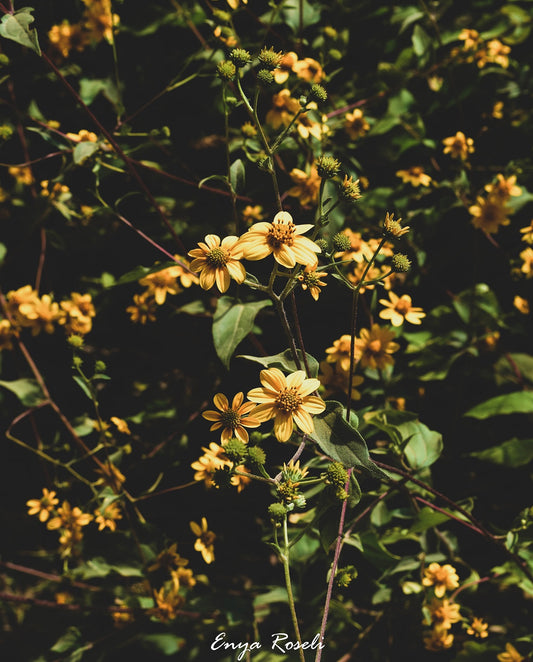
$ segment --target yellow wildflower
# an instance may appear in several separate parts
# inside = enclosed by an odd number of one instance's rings
[[[315,431],[312,415],[321,413],[325,408],[325,404],[321,398],[310,394],[319,388],[320,384],[319,379],[307,378],[304,371],[299,370],[286,376],[276,367],[261,371],[260,378],[263,387],[255,388],[248,392],[248,399],[259,404],[254,413],[254,418],[264,422],[274,418],[274,433],[277,439],[282,442],[287,441],[291,436],[294,422],[306,434],[311,434]]]
[[[389,300],[381,299],[378,301],[386,308],[379,313],[379,317],[386,320],[389,320],[392,325],[397,327],[402,325],[404,321],[417,325],[421,324],[421,319],[426,316],[421,307],[412,307],[412,298],[408,295],[403,295],[399,298],[394,292],[389,291]]]
[[[413,187],[423,186],[427,187],[431,184],[432,180],[430,176],[425,173],[423,168],[419,166],[413,166],[405,170],[400,170],[396,172],[396,175],[401,178],[404,183],[410,183]]]
[[[61,24],[52,26],[48,33],[48,38],[53,51],[57,51],[63,58],[67,58],[72,50],[82,51],[87,43],[87,36],[83,31],[81,25],[77,24],[71,24],[65,20]]]
[[[515,175],[505,178],[503,174],[497,174],[497,179],[496,183],[492,183],[485,186],[485,189],[488,193],[490,197],[503,202],[507,201],[511,197],[521,196],[522,189],[516,185],[516,177]]]
[[[342,258],[342,260],[352,260],[358,263],[368,262],[372,258],[373,252],[368,243],[362,239],[361,233],[355,232],[348,228],[344,228],[341,233],[349,238],[350,242],[350,248],[346,251],[340,251],[335,253],[335,258]]]
[[[395,362],[391,355],[399,349],[399,345],[391,340],[395,337],[395,332],[379,326],[378,324],[373,324],[370,330],[365,328],[360,330],[360,337],[355,339],[355,354],[357,362],[364,368],[368,367],[374,369],[378,369],[383,370],[387,365],[391,365]]]
[[[126,307],[126,312],[130,314],[130,318],[132,322],[144,324],[149,321],[152,322],[156,320],[156,314],[157,305],[154,298],[150,295],[148,290],[142,294],[135,294],[133,297],[133,305]]]
[[[72,334],[86,335],[92,330],[92,318],[96,315],[91,294],[82,294],[72,291],[70,299],[62,301],[60,305],[62,310],[66,315],[60,319],[60,323],[65,325],[65,330],[69,335]]]
[[[97,135],[94,133],[84,129],[83,129],[76,133],[69,133],[71,132],[66,133],[66,137],[73,142],[77,143],[86,142],[92,142],[94,143],[98,141]]]
[[[488,635],[488,624],[478,617],[474,617],[470,625],[467,630],[467,634],[473,635],[477,638],[486,638]]]
[[[214,442],[210,442],[209,448],[201,447],[205,454],[196,461],[191,464],[191,468],[195,469],[194,481],[204,481],[206,487],[210,489],[213,485],[213,477],[216,470],[226,467],[230,467],[231,464],[224,454],[224,448]]]
[[[113,42],[113,27],[117,25],[119,21],[119,17],[111,12],[111,0],[83,0],[86,7],[84,14],[84,27],[88,32],[91,39],[97,42],[101,41],[105,38],[109,42]]]
[[[321,65],[313,58],[307,57],[301,60],[298,60],[293,64],[292,69],[299,78],[311,83],[320,83],[323,79],[325,75]]]
[[[8,309],[10,314],[16,323],[23,326],[29,326],[33,323],[25,317],[20,311],[20,306],[24,304],[34,305],[39,299],[37,291],[33,289],[29,284],[16,290],[12,290],[8,292],[7,297]]]
[[[198,242],[199,248],[189,251],[188,255],[194,258],[191,264],[191,271],[200,271],[200,286],[206,290],[211,288],[215,283],[222,294],[229,288],[231,278],[242,284],[246,277],[246,272],[243,265],[239,262],[243,253],[238,237],[234,236],[225,237],[222,241],[217,235],[210,234],[205,237],[205,242]]]
[[[501,662],[524,662],[525,658],[516,650],[512,644],[506,642],[506,650],[503,652],[497,655],[497,659]]]
[[[62,505],[57,510],[57,515],[48,521],[47,528],[51,530],[62,528],[69,530],[74,531],[92,522],[93,516],[87,513],[83,513],[79,507],[71,507],[68,501],[64,501]]]
[[[492,113],[491,114],[493,118],[498,119],[502,119],[503,117],[503,113],[504,103],[501,101],[497,101],[494,105],[492,109]]]
[[[178,277],[180,272],[178,267],[172,266],[150,274],[139,280],[139,284],[147,288],[146,293],[150,296],[154,297],[155,301],[158,305],[164,305],[167,294],[176,295],[182,291],[177,282]]]
[[[333,342],[333,346],[328,348],[325,350],[327,355],[326,360],[329,363],[334,363],[344,372],[348,372],[350,369],[350,351],[351,337],[349,334],[345,334]]]
[[[365,284],[360,287],[359,292],[363,293],[367,290],[374,290],[376,282],[371,282],[380,279],[380,281],[386,290],[390,290],[392,286],[392,276],[403,276],[403,274],[393,274],[387,275],[391,270],[384,266],[372,266],[367,272],[365,276]],[[357,263],[354,267],[352,271],[347,274],[348,279],[355,285],[359,285],[361,281],[364,272],[366,271],[367,265],[366,263]]]
[[[524,261],[521,268],[521,272],[525,274],[527,278],[533,278],[533,248],[529,247],[520,253],[520,258]]]
[[[263,220],[264,216],[262,206],[258,205],[253,206],[247,205],[242,212],[242,216],[243,220],[246,225],[250,225],[254,222]]]
[[[62,315],[59,308],[59,304],[53,301],[50,295],[45,294],[40,298],[35,299],[34,301],[20,304],[19,309],[20,315],[26,320],[23,325],[32,327],[32,335],[38,335],[42,330],[50,334],[54,332],[54,322],[61,322]]]
[[[444,149],[444,154],[450,154],[451,157],[463,160],[467,159],[469,154],[474,152],[474,142],[472,138],[467,138],[463,132],[459,131],[453,136],[443,139]]]
[[[533,244],[533,219],[530,223],[530,225],[520,229],[520,233],[523,233],[522,240],[529,244]]]
[[[306,266],[316,264],[317,260],[316,253],[320,253],[320,247],[302,234],[313,228],[312,224],[294,225],[291,214],[282,211],[276,214],[272,223],[262,222],[254,224],[239,240],[239,246],[242,250],[244,258],[250,260],[260,260],[273,253],[275,261],[288,268],[292,268],[298,263]]]
[[[199,279],[193,272],[191,268],[190,263],[186,258],[176,253],[174,257],[177,263],[171,268],[174,270],[174,274],[179,280],[182,287],[189,288],[193,284],[199,284]]]
[[[521,313],[526,315],[530,313],[530,308],[528,300],[517,295],[514,297],[513,304],[517,309]]]
[[[197,540],[195,542],[194,549],[202,554],[204,561],[208,564],[212,563],[215,559],[214,550],[214,542],[216,538],[215,533],[209,530],[206,518],[202,516],[201,525],[191,521],[190,524],[191,531],[197,536]]]
[[[309,174],[297,168],[291,169],[290,176],[295,185],[287,191],[287,196],[295,197],[299,199],[301,205],[304,207],[317,204],[321,181],[315,166],[313,165]]]
[[[167,588],[163,587],[158,591],[153,591],[157,606],[155,613],[161,622],[165,623],[175,618],[178,614],[179,607],[183,605],[185,598],[176,591],[174,586]]]
[[[356,107],[351,113],[346,113],[345,118],[344,128],[350,139],[355,140],[363,136],[369,130],[370,126],[364,117],[362,110]]]
[[[115,493],[119,492],[122,485],[126,480],[126,478],[118,468],[112,463],[109,461],[104,465],[96,469],[96,473],[102,476],[93,484],[98,485],[106,485],[112,488]]]
[[[228,398],[223,394],[218,392],[212,400],[219,411],[207,410],[201,414],[207,420],[214,422],[210,429],[212,431],[222,428],[221,437],[222,442],[226,441],[233,437],[240,439],[244,443],[248,442],[249,436],[246,427],[251,428],[259,427],[260,421],[253,416],[255,404],[251,402],[243,403],[244,397],[243,392],[239,392],[234,397],[230,408]]]
[[[158,555],[153,563],[147,568],[148,572],[153,572],[157,570],[163,570],[169,572],[175,568],[179,568],[188,565],[189,561],[181,556],[177,551],[177,543],[173,543],[171,546],[161,551]]]
[[[441,627],[445,629],[450,629],[453,623],[459,622],[461,618],[459,611],[460,609],[460,605],[456,603],[451,603],[448,599],[438,600],[434,599],[429,606],[430,613],[433,621]]]
[[[424,571],[425,576],[422,580],[422,584],[427,587],[434,586],[434,590],[435,596],[439,598],[443,597],[446,591],[458,588],[459,584],[459,579],[455,568],[449,564],[441,565],[433,561]]]
[[[275,94],[272,99],[273,107],[266,113],[266,122],[275,129],[289,125],[294,116],[301,108],[299,101],[291,96],[290,90],[286,89],[282,89],[279,93]]]
[[[499,199],[490,196],[485,199],[481,197],[477,197],[477,204],[469,207],[469,212],[472,216],[472,223],[475,228],[483,230],[486,234],[494,234],[498,232],[500,226],[504,226],[509,225],[510,221],[508,217],[509,211]]]
[[[308,289],[313,299],[317,301],[321,292],[321,288],[326,286],[327,284],[320,279],[325,278],[328,274],[324,272],[319,272],[316,265],[310,266],[309,265],[305,267],[304,272],[297,277],[301,284],[302,289],[306,290]]]
[[[463,48],[466,50],[471,50],[476,49],[480,41],[480,37],[478,31],[471,29],[463,29],[458,36],[458,39],[464,41]]]
[[[111,422],[115,425],[119,432],[123,433],[124,434],[131,435],[131,432],[126,421],[118,417],[114,416],[110,418]]]
[[[35,181],[33,176],[32,171],[30,166],[12,166],[8,168],[9,174],[14,177],[17,183],[29,186]]]
[[[15,331],[8,319],[0,319],[0,351],[5,349],[9,350],[13,348],[12,340],[15,335]]]
[[[411,226],[401,226],[402,218],[394,219],[394,213],[389,213],[387,212],[384,220],[383,229],[384,234],[389,237],[398,238],[409,232]]]
[[[43,496],[39,499],[30,499],[26,504],[29,508],[28,515],[38,515],[41,522],[46,522],[49,518],[50,514],[59,501],[56,497],[56,491],[50,491],[46,488],[42,488]]]
[[[281,84],[285,82],[288,78],[290,73],[293,69],[294,65],[298,62],[298,55],[294,52],[286,52],[283,56],[278,67],[273,71],[274,79],[277,84]]]
[[[95,519],[95,523],[98,524],[98,530],[101,531],[108,527],[111,531],[115,531],[117,526],[116,521],[123,518],[119,505],[114,502],[107,506],[103,512],[98,509],[94,511]]]
[[[329,398],[340,393],[347,394],[349,385],[349,372],[343,370],[337,365],[332,365],[326,361],[320,362],[320,372],[318,376],[323,388],[323,393],[325,398]],[[357,401],[361,399],[361,394],[356,388],[363,383],[364,379],[361,375],[353,375],[352,380],[352,385],[351,400]]]
[[[454,635],[444,628],[443,627],[435,626],[429,635],[424,637],[424,645],[427,650],[434,651],[439,651],[447,649],[453,645]]]
[[[509,54],[511,50],[510,47],[504,44],[497,39],[492,39],[486,43],[486,48],[481,48],[476,55],[477,64],[479,68],[483,68],[488,63],[493,63],[498,65],[505,69],[509,67]]]

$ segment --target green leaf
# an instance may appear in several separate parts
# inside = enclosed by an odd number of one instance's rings
[[[521,439],[513,438],[498,445],[480,451],[472,452],[469,455],[485,461],[500,465],[511,467],[517,467],[525,465],[533,460],[533,439]]]
[[[281,10],[281,15],[284,23],[290,26],[294,33],[300,33],[300,27],[304,29],[309,26],[319,22],[321,13],[319,7],[311,5],[307,0],[292,0],[292,3],[284,4]],[[300,26],[300,6],[301,8],[301,16],[302,20]]]
[[[36,30],[29,27],[35,20],[31,13],[35,10],[30,7],[24,7],[12,14],[5,14],[2,18],[0,24],[0,35],[31,49],[39,55],[41,55],[41,51]]]
[[[50,650],[57,653],[62,653],[66,652],[70,650],[79,644],[81,639],[81,632],[76,627],[72,626],[67,629],[65,634],[61,636],[51,648]]]
[[[425,54],[430,48],[432,44],[432,40],[423,28],[418,24],[414,28],[412,38],[413,49],[417,56],[421,56]]]
[[[257,302],[241,303],[232,297],[222,296],[218,301],[217,308],[214,315],[212,332],[214,345],[216,351],[223,364],[229,369],[229,363],[235,349],[244,338],[252,331],[257,313],[262,309],[271,305],[270,299]]]
[[[105,577],[112,573],[116,573],[124,577],[142,577],[143,575],[142,569],[134,566],[129,566],[125,564],[109,564],[106,560],[101,557],[96,557],[89,560],[83,565],[78,567],[75,573],[86,579]]]
[[[6,246],[2,243],[0,243],[0,266],[2,266],[4,260],[7,252],[7,250]]]
[[[235,358],[242,358],[259,363],[267,368],[271,368],[275,367],[285,372],[291,373],[299,369],[303,369],[302,350],[297,350],[300,361],[300,368],[298,368],[293,358],[292,351],[288,349],[283,352],[278,354],[264,357],[259,357],[248,355],[239,355]],[[311,355],[306,353],[307,362],[310,372],[310,377],[316,378],[318,374],[319,364],[317,360]]]
[[[91,392],[86,382],[78,375],[73,375],[73,379],[78,385],[87,397],[92,401],[93,397]]]
[[[184,642],[184,640],[171,633],[159,633],[157,634],[144,634],[136,640],[144,648],[146,648],[152,651],[156,651],[164,655],[174,655],[182,649]]]
[[[46,400],[40,386],[36,380],[31,378],[24,378],[12,381],[0,381],[0,385],[14,393],[23,405],[29,407],[34,407],[39,405]]]
[[[486,419],[497,415],[527,413],[533,413],[533,392],[529,391],[521,391],[494,397],[482,403],[481,403],[468,411],[463,415],[478,419]]]
[[[409,421],[398,426],[403,438],[408,440],[404,448],[405,455],[410,466],[414,469],[422,469],[430,466],[440,457],[443,448],[442,435],[435,431],[430,430],[427,426],[419,421]]]
[[[495,380],[498,386],[507,382],[511,382],[516,384],[520,384],[522,379],[526,379],[528,382],[533,383],[533,356],[522,353],[510,353],[501,357],[494,366]]]
[[[86,141],[82,141],[76,145],[73,151],[73,159],[75,164],[80,165],[85,164],[92,155],[100,149],[98,143]]]
[[[245,169],[243,163],[241,159],[238,159],[232,163],[230,167],[230,181],[232,189],[235,193],[239,193],[244,189],[245,179]]]
[[[314,417],[315,431],[311,436],[323,452],[334,460],[340,462],[346,467],[357,467],[365,469],[372,475],[378,478],[383,478],[387,476],[371,461],[365,440],[357,430],[345,420],[345,408],[337,401],[326,401],[326,408],[324,412]]]
[[[430,528],[437,526],[450,519],[448,515],[444,513],[436,511],[428,507],[423,507],[416,515],[414,523],[409,530],[412,533],[420,533]]]

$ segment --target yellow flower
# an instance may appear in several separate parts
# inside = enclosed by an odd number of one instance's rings
[[[8,309],[16,324],[24,326],[29,326],[33,323],[20,313],[20,306],[23,304],[29,304],[34,305],[39,300],[38,293],[29,284],[16,290],[9,291],[7,295]]]
[[[50,491],[46,488],[42,488],[43,496],[39,499],[30,499],[26,504],[29,508],[28,515],[34,515],[38,514],[40,522],[44,522],[48,520],[51,512],[59,502],[59,501],[56,497],[56,491]]]
[[[109,42],[113,42],[113,27],[118,24],[119,18],[116,14],[112,14],[111,7],[111,0],[82,0],[86,6],[84,14],[85,21],[84,26],[89,33],[90,38],[97,42],[105,38]]]
[[[439,651],[450,648],[453,644],[454,636],[446,628],[435,626],[429,635],[424,637],[424,644],[426,649],[432,651]]]
[[[500,226],[504,226],[509,225],[510,221],[508,217],[509,211],[500,200],[490,196],[484,200],[481,196],[477,198],[477,204],[469,207],[469,213],[473,216],[472,223],[475,228],[483,230],[486,234],[494,234],[498,232]]]
[[[164,623],[174,619],[178,614],[179,607],[183,605],[185,598],[177,592],[174,586],[167,588],[163,587],[158,591],[154,591],[154,596],[156,601],[157,607],[155,615]]]
[[[421,324],[421,319],[426,316],[422,309],[418,307],[413,307],[411,297],[408,295],[397,296],[394,292],[390,291],[389,296],[390,301],[385,299],[380,299],[379,302],[386,307],[379,313],[379,317],[389,321],[394,326],[400,326],[406,321],[417,325]]]
[[[386,290],[390,290],[392,286],[392,277],[400,277],[405,275],[403,274],[390,274],[390,269],[384,266],[372,266],[367,272],[365,276],[365,284],[359,288],[359,292],[364,293],[367,289],[372,291],[375,287],[375,282],[371,282],[380,279],[380,281]],[[367,265],[366,263],[357,263],[352,271],[347,274],[348,279],[355,285],[359,285],[364,272],[365,272]]]
[[[72,531],[75,531],[88,524],[92,521],[93,517],[92,515],[86,513],[82,513],[81,509],[77,507],[72,508],[68,501],[64,501],[61,507],[57,508],[57,516],[56,516],[48,521],[47,528],[51,530],[62,528]]]
[[[383,370],[387,365],[391,365],[395,362],[391,355],[399,349],[399,345],[391,340],[395,337],[395,332],[379,326],[378,324],[373,324],[370,330],[361,328],[360,337],[355,339],[355,355],[362,368],[371,367],[369,368]]]
[[[506,643],[506,648],[505,652],[503,652],[497,655],[497,659],[501,662],[523,662],[526,658],[523,657],[510,643]]]
[[[511,197],[521,196],[522,189],[516,185],[516,175],[506,178],[501,174],[497,174],[497,182],[485,186],[485,190],[489,193],[489,197],[504,202],[506,201]]]
[[[292,69],[298,77],[308,82],[316,83],[320,83],[323,79],[325,75],[321,65],[313,58],[307,57],[301,60],[298,60],[293,64]]]
[[[473,635],[477,638],[486,638],[488,635],[488,624],[478,617],[474,617],[471,624],[467,630],[467,634]]]
[[[66,316],[60,319],[60,324],[64,324],[67,334],[75,334],[84,335],[89,333],[92,328],[92,319],[95,315],[95,311],[90,294],[80,294],[76,292],[72,292],[69,300],[62,301],[60,305]]]
[[[45,294],[40,299],[38,298],[31,302],[19,304],[19,312],[25,320],[24,326],[31,326],[32,330],[32,335],[36,335],[43,330],[50,334],[54,332],[54,322],[61,322],[62,315],[58,303],[52,301],[52,296]]]
[[[472,138],[467,138],[463,132],[458,131],[455,136],[448,137],[442,141],[445,146],[443,151],[445,155],[449,153],[452,158],[457,158],[465,161],[468,157],[468,154],[474,152],[474,142]]]
[[[345,334],[333,342],[333,346],[328,348],[324,351],[329,355],[325,358],[328,363],[334,363],[344,372],[349,372],[350,368],[350,351],[351,337],[349,334]]]
[[[48,33],[48,38],[53,50],[57,51],[63,58],[67,58],[71,50],[75,50],[82,51],[87,43],[87,35],[83,33],[81,25],[77,24],[71,24],[65,20],[61,24],[52,26]]]
[[[95,523],[98,524],[98,530],[101,531],[108,527],[111,531],[115,531],[117,526],[116,521],[123,518],[118,503],[111,503],[105,509],[103,513],[98,509],[94,511],[95,519]]]
[[[521,297],[517,295],[514,298],[513,304],[517,309],[521,313],[526,315],[530,313],[530,308],[528,300]]]
[[[119,492],[122,485],[126,480],[126,478],[118,468],[112,463],[109,461],[104,465],[96,469],[96,473],[102,476],[93,484],[98,485],[108,485],[115,493]]]
[[[509,59],[508,55],[511,51],[510,47],[504,44],[497,39],[493,39],[486,43],[486,48],[480,49],[476,56],[477,64],[479,68],[483,68],[488,63],[492,63],[497,64],[503,68],[508,68],[509,64]]]
[[[209,448],[201,447],[205,454],[196,461],[191,464],[191,468],[195,469],[194,481],[204,481],[206,487],[210,489],[213,485],[213,476],[216,470],[226,467],[230,467],[231,464],[224,454],[224,449],[219,445],[214,442],[210,442]]]
[[[422,580],[422,584],[427,587],[434,586],[435,596],[439,598],[443,597],[446,591],[458,588],[459,584],[459,579],[455,568],[449,564],[441,565],[433,561],[424,571],[425,576]]]
[[[191,521],[190,524],[191,531],[197,536],[194,547],[195,550],[200,552],[205,562],[209,564],[215,560],[214,551],[214,542],[216,538],[215,533],[209,530],[206,518],[202,516],[201,525]]]
[[[0,351],[5,349],[9,350],[13,348],[12,339],[15,335],[15,331],[10,322],[6,319],[0,319]]]
[[[181,556],[177,551],[177,543],[173,543],[171,546],[159,553],[155,561],[147,568],[148,572],[153,572],[160,569],[168,572],[175,568],[182,567],[188,565],[189,561]]]
[[[442,628],[446,629],[450,629],[453,623],[459,622],[461,620],[461,616],[459,612],[460,608],[460,605],[456,603],[451,603],[447,598],[442,600],[433,600],[429,607],[433,621]]]
[[[522,240],[529,244],[533,244],[533,219],[530,223],[530,225],[520,229],[520,233],[523,233]]]
[[[288,268],[292,268],[298,263],[306,266],[316,264],[317,260],[316,253],[320,253],[320,247],[302,234],[313,228],[312,224],[295,225],[291,215],[287,212],[278,212],[275,216],[272,223],[262,222],[252,225],[248,232],[240,237],[239,246],[243,252],[243,258],[251,260],[260,260],[273,253],[275,260],[280,264]]]
[[[480,41],[480,37],[478,31],[471,29],[463,29],[460,33],[457,38],[464,41],[463,48],[466,50],[471,50],[477,48]]]
[[[294,65],[298,62],[298,55],[294,52],[288,52],[283,55],[278,68],[273,71],[274,79],[277,84],[281,84],[285,82],[288,78],[290,73],[293,69]]]
[[[297,168],[291,169],[290,176],[295,185],[287,191],[287,195],[293,197],[299,198],[301,206],[305,206],[317,204],[321,181],[321,178],[319,177],[315,166],[312,166],[309,175]]]
[[[533,278],[533,248],[529,247],[520,253],[520,257],[523,261],[522,265],[521,270],[526,276],[526,278]]]
[[[306,377],[305,371],[299,370],[286,377],[277,367],[260,371],[260,379],[263,387],[253,389],[247,394],[250,400],[259,404],[254,413],[254,417],[261,421],[267,421],[274,418],[274,433],[278,441],[284,442],[290,438],[293,430],[293,421],[306,434],[311,434],[315,431],[312,415],[321,413],[325,408],[325,404],[321,398],[310,394],[318,389],[320,385],[320,380]]]
[[[361,233],[355,232],[348,228],[344,228],[341,233],[350,239],[350,248],[346,251],[340,251],[335,253],[334,258],[341,258],[344,260],[352,260],[358,263],[368,262],[372,258],[373,252],[368,243],[362,239]]]
[[[205,237],[205,242],[198,242],[199,248],[189,251],[188,255],[194,258],[191,264],[191,270],[200,272],[200,286],[206,290],[211,288],[215,283],[222,294],[229,288],[231,278],[242,284],[246,277],[246,272],[243,265],[239,261],[242,256],[242,250],[237,236],[228,236],[221,241],[217,235],[210,234]]]
[[[214,396],[213,402],[219,411],[209,410],[203,412],[202,416],[207,420],[214,422],[210,429],[212,431],[222,428],[221,437],[222,442],[226,441],[233,437],[240,439],[244,443],[248,443],[249,437],[246,427],[251,428],[259,427],[260,421],[254,418],[253,411],[255,408],[255,404],[251,402],[243,403],[244,397],[243,392],[239,392],[234,397],[230,408],[228,398],[223,394],[219,393]]]
[[[398,238],[409,232],[410,226],[401,227],[401,223],[402,219],[394,219],[394,213],[391,214],[387,212],[384,221],[383,227],[383,231],[385,235],[391,237]]]
[[[124,434],[131,435],[131,432],[126,421],[120,418],[114,416],[110,418],[111,422],[117,427],[118,431]]]
[[[127,307],[126,312],[130,314],[130,318],[132,322],[144,324],[148,321],[154,322],[156,319],[155,311],[156,313],[157,306],[155,299],[150,296],[149,291],[147,291],[142,294],[135,294],[133,297],[133,305]]]
[[[491,113],[493,118],[498,119],[502,119],[503,117],[503,113],[504,103],[501,101],[497,101],[494,105]]]
[[[298,280],[300,281],[302,289],[307,290],[308,288],[312,298],[317,301],[321,292],[321,288],[326,286],[327,284],[320,279],[325,278],[328,274],[324,272],[319,272],[316,265],[311,266],[307,265],[305,268],[303,273],[298,276]]]
[[[322,122],[312,120],[308,112],[299,115],[296,124],[299,135],[306,140],[311,136],[320,141],[325,134],[329,132],[329,129],[327,125],[327,115],[322,115]],[[316,110],[317,106],[315,102],[311,102],[306,106],[310,110]]]
[[[66,137],[73,142],[79,143],[82,142],[91,142],[95,143],[98,139],[96,134],[87,130],[83,129],[76,134],[74,133],[65,133]]]
[[[189,261],[179,254],[175,254],[174,259],[176,260],[177,264],[172,267],[175,277],[179,279],[182,287],[189,288],[193,284],[199,284],[199,280],[192,270]]]
[[[189,568],[180,567],[176,570],[171,570],[170,572],[173,583],[178,588],[182,586],[186,588],[191,588],[195,586],[196,580],[193,575],[193,571]]]
[[[32,171],[30,166],[11,166],[8,170],[9,174],[14,177],[17,183],[29,186],[35,181],[33,176]]]
[[[288,126],[296,113],[300,110],[301,106],[298,100],[291,96],[290,90],[286,89],[282,89],[279,93],[275,94],[272,99],[273,107],[267,112],[265,121],[275,129],[277,129],[281,126]]]
[[[242,212],[242,216],[243,220],[246,225],[250,225],[254,222],[263,220],[264,216],[262,206],[258,205],[253,206],[247,205]]]
[[[176,295],[182,291],[177,282],[177,279],[180,273],[179,268],[172,266],[151,274],[150,274],[139,280],[139,284],[148,288],[146,294],[153,297],[158,305],[164,305],[167,294]]]
[[[346,113],[345,118],[344,128],[350,139],[355,140],[361,137],[369,130],[370,126],[364,117],[362,110],[358,108],[355,108],[352,113]]]
[[[432,181],[431,177],[425,173],[422,167],[418,166],[414,166],[404,170],[400,170],[396,172],[396,175],[401,178],[404,183],[411,183],[413,187],[424,186],[429,186]]]
[[[342,393],[347,395],[349,384],[349,372],[343,370],[337,365],[332,365],[326,361],[320,362],[320,370],[319,379],[323,387],[324,397],[329,398],[336,394]],[[361,375],[353,375],[352,380],[352,386],[351,399],[356,401],[361,399],[361,394],[356,388],[363,383],[364,379]]]

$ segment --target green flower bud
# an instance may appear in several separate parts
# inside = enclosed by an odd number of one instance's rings
[[[0,53],[0,66],[8,66],[10,62],[9,57],[6,55],[2,53]]]
[[[274,77],[271,71],[267,69],[260,69],[257,73],[257,79],[260,84],[266,86],[271,85],[274,81]]]
[[[328,54],[329,54],[330,57],[335,60],[338,60],[342,59],[343,56],[341,52],[337,49],[330,49]]]
[[[261,64],[265,67],[270,69],[274,69],[279,66],[283,56],[281,52],[278,53],[274,51],[272,47],[268,48],[270,49],[263,48],[259,54],[258,58]]]
[[[239,48],[235,48],[230,52],[229,57],[232,62],[239,68],[242,67],[251,62],[252,58],[250,53],[244,49]]]
[[[81,367],[83,363],[83,359],[79,356],[74,356],[73,359],[73,366],[77,368]]]
[[[215,18],[221,22],[229,23],[231,19],[231,14],[228,12],[222,10],[216,9],[212,9],[214,19]]]
[[[334,39],[338,36],[337,30],[331,26],[325,26],[323,30],[325,36],[329,38]]]
[[[336,233],[333,238],[332,241],[335,251],[348,251],[351,247],[351,242],[349,238],[346,234],[340,233]]]
[[[340,166],[340,162],[332,156],[323,155],[319,157],[316,161],[316,166],[318,175],[322,178],[327,179],[331,179],[335,177],[339,172]]]
[[[268,511],[270,518],[273,522],[282,522],[287,514],[287,510],[284,504],[280,503],[274,503],[269,506]]]
[[[67,341],[71,346],[75,348],[79,348],[83,347],[84,342],[83,337],[77,335],[73,335],[68,336]]]
[[[335,582],[337,586],[341,588],[345,588],[349,586],[352,581],[356,578],[358,574],[357,569],[351,565],[344,568],[338,570],[335,576]]]
[[[346,469],[341,463],[337,462],[332,462],[328,467],[324,475],[324,478],[327,484],[330,484],[339,487],[344,488],[348,479],[348,475]]]
[[[229,460],[238,464],[242,461],[246,453],[246,447],[244,443],[238,439],[234,438],[233,439],[229,439],[223,447],[225,453]]]
[[[224,81],[228,81],[232,80],[235,76],[236,72],[236,68],[232,61],[223,60],[217,64],[217,73],[220,79]]]
[[[241,132],[245,138],[252,138],[256,136],[257,134],[257,130],[255,126],[250,122],[245,122],[241,127]]]
[[[326,254],[328,252],[329,246],[328,248],[328,243],[325,239],[321,238],[314,241],[320,247],[321,251],[322,254]]]
[[[326,90],[319,84],[316,83],[312,85],[309,95],[311,99],[322,103],[326,101],[328,96]]]
[[[396,253],[398,254],[393,255],[391,262],[391,267],[394,272],[399,273],[405,273],[409,271],[411,267],[411,262],[406,255],[401,253]]]
[[[105,372],[107,368],[106,363],[100,360],[97,360],[95,363],[95,372],[98,373],[105,373]]]
[[[252,446],[247,449],[248,453],[247,462],[248,463],[254,466],[260,466],[265,464],[266,459],[266,455],[262,448],[256,446]]]
[[[359,180],[353,180],[353,178],[345,175],[344,179],[341,185],[341,189],[340,191],[341,195],[345,200],[353,202],[357,201],[361,196],[359,182]]]
[[[4,125],[0,126],[0,139],[5,140],[9,139],[12,135],[13,135],[14,131],[12,127],[8,125]]]

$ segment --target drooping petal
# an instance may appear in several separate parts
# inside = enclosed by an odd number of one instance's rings
[[[239,262],[230,260],[227,264],[226,267],[229,274],[237,283],[241,283],[245,280],[246,276],[246,271],[243,265]]]
[[[215,272],[210,269],[204,269],[200,275],[200,285],[203,289],[208,290],[214,285],[215,281]]]
[[[278,248],[274,250],[274,256],[275,260],[283,266],[290,269],[294,267],[296,263],[295,257],[292,248],[283,244]]]
[[[244,443],[246,443],[249,441],[249,437],[248,433],[245,428],[241,425],[238,425],[235,429],[234,433],[236,438],[237,438]]]
[[[222,393],[218,393],[214,396],[213,401],[216,407],[221,411],[227,411],[229,407],[229,402],[226,396]]]
[[[215,274],[216,283],[219,290],[222,293],[226,292],[229,287],[231,280],[228,270],[224,267],[225,268],[217,268]]]
[[[272,248],[267,244],[263,236],[259,235],[257,239],[242,244],[244,260],[245,259],[253,261],[263,259],[267,257],[272,252]]]
[[[320,397],[316,396],[306,396],[304,400],[300,407],[306,411],[311,414],[318,414],[324,411],[326,405],[324,401]]]
[[[314,425],[313,420],[310,414],[301,408],[299,408],[293,415],[295,421],[297,425],[304,433],[308,434],[312,434],[314,431]]]
[[[276,437],[278,441],[283,442],[287,441],[290,437],[292,433],[293,429],[293,416],[284,412],[278,412],[275,417],[274,424],[274,432]]]

